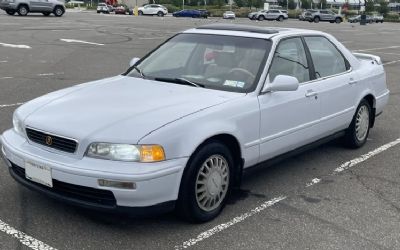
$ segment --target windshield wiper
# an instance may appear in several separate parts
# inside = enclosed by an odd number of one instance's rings
[[[178,84],[191,86],[196,87],[200,87],[204,88],[205,86],[202,84],[191,81],[184,78],[166,78],[158,77],[153,80],[160,81],[169,82]]]
[[[140,74],[141,78],[145,79],[145,75],[143,73],[141,69],[140,69],[135,65],[131,67],[133,67],[133,69],[134,69]]]

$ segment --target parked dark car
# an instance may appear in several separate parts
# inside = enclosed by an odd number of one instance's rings
[[[173,14],[174,17],[184,17],[201,18],[207,18],[208,16],[208,12],[203,10],[183,10],[175,12]]]

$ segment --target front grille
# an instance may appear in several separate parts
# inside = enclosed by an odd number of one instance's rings
[[[66,152],[70,153],[74,153],[76,150],[77,146],[77,142],[74,140],[50,134],[33,129],[29,128],[26,128],[26,132],[29,139],[34,142],[45,146]]]
[[[22,178],[27,182],[34,185],[51,192],[66,198],[73,199],[79,201],[106,206],[116,206],[116,200],[112,192],[108,190],[104,190],[86,187],[67,183],[63,182],[53,179],[53,188],[48,187],[31,181],[25,178],[25,169],[22,168],[12,163],[11,171],[15,174]]]

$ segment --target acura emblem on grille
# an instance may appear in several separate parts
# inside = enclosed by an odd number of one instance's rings
[[[53,138],[50,136],[46,136],[45,139],[46,144],[50,146],[53,144]]]

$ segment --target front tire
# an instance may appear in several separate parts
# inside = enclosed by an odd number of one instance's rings
[[[284,17],[283,16],[279,16],[278,21],[282,22],[284,19]]]
[[[314,20],[315,23],[319,23],[320,19],[319,17],[315,17]]]
[[[341,23],[342,22],[341,18],[336,18],[335,21],[337,24]]]
[[[177,206],[177,212],[184,219],[193,222],[204,222],[209,221],[216,217],[222,210],[225,205],[231,189],[233,177],[233,168],[234,164],[232,155],[228,148],[223,144],[217,141],[213,141],[203,146],[198,150],[194,154],[189,161],[182,178]]]
[[[58,6],[55,7],[53,12],[56,17],[61,17],[64,13],[64,9],[62,7]]]
[[[157,13],[157,16],[162,17],[164,16],[164,13],[160,11]]]
[[[265,20],[264,16],[262,15],[261,14],[258,18],[259,21],[261,21]]]
[[[26,16],[27,15],[29,11],[27,6],[25,5],[20,5],[18,8],[17,13],[18,11],[18,15],[22,16]]]
[[[143,15],[143,12],[142,11],[138,11],[138,15],[141,16]]]
[[[367,100],[363,99],[360,103],[356,110],[355,114],[351,123],[345,134],[345,143],[347,147],[354,148],[359,148],[366,143],[371,125],[372,117],[372,109],[370,105]]]

